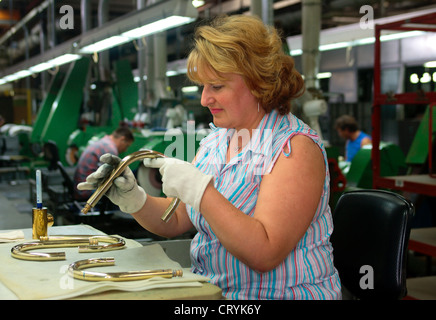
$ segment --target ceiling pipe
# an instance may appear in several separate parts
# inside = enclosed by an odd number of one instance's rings
[[[107,50],[99,53],[99,64],[100,80],[103,81],[108,81],[109,79],[110,66],[109,57],[109,51]],[[99,0],[98,9],[98,26],[100,27],[104,25],[109,19],[109,0]]]
[[[52,0],[46,0],[41,4],[37,7],[33,9],[24,17],[6,32],[0,39],[0,45],[2,45],[18,31],[25,25],[35,17],[45,10],[46,10]]]
[[[250,11],[252,15],[256,15],[261,18],[265,25],[273,25],[274,21],[273,1],[271,0],[251,0]]]
[[[86,0],[81,0],[81,30],[83,35],[85,33],[92,28],[91,25],[92,22],[91,17],[91,9],[92,1]]]
[[[91,7],[92,2],[88,0],[81,0],[81,33],[84,34],[92,28],[91,24],[92,22],[91,16],[92,12],[92,5]],[[90,87],[91,83],[91,78],[90,80],[91,75],[89,71],[88,73],[85,82],[85,90],[83,90],[83,100],[84,113],[88,113],[89,112],[89,108],[88,103],[90,99],[90,94],[89,90],[86,90]]]
[[[302,49],[302,63],[303,73],[305,78],[306,88],[313,88],[318,89],[319,87],[317,76],[319,70],[320,54],[319,48],[321,24],[321,0],[302,0]]]
[[[137,42],[137,46],[138,72],[139,76],[138,87],[138,100],[137,104],[138,108],[138,114],[142,114],[144,110],[145,95],[146,89],[146,83],[144,77],[145,77],[146,59],[147,58],[146,53],[146,45],[143,40],[145,39],[139,39]],[[145,0],[137,0],[137,9],[140,10],[145,7]]]

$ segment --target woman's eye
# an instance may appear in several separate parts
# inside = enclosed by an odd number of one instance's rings
[[[214,85],[211,87],[215,90],[219,90],[224,86],[222,85]]]

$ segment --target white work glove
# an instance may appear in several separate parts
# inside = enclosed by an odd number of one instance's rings
[[[187,162],[173,158],[156,158],[152,159],[144,159],[143,163],[147,167],[158,168],[162,176],[162,187],[164,194],[168,197],[177,197],[183,202],[192,206],[195,210],[199,211],[202,197],[207,186],[213,178],[213,176],[204,174],[193,165]]]
[[[135,177],[129,167],[127,167],[120,176],[115,179],[114,180],[112,185],[105,195],[115,204],[119,206],[120,210],[126,213],[134,213],[140,210],[145,203],[147,196],[144,190],[138,185]],[[76,187],[80,190],[94,190],[110,175],[112,171],[121,161],[120,157],[107,153],[100,157],[100,160],[103,164],[93,173],[86,178],[86,182],[79,183]]]

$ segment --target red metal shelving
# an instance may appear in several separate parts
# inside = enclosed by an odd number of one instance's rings
[[[428,195],[429,196],[436,196],[436,180],[431,173],[424,175],[414,175],[383,177],[380,176],[380,149],[379,149],[381,137],[381,108],[385,105],[391,105],[402,104],[406,106],[409,104],[423,104],[432,105],[436,104],[436,92],[413,92],[388,95],[381,93],[381,43],[380,38],[382,30],[415,31],[415,30],[436,32],[436,12],[433,13],[394,22],[382,25],[375,25],[375,45],[374,68],[374,98],[372,114],[372,139],[373,143],[372,150],[373,188],[384,188]],[[431,130],[429,133],[429,140],[431,137]],[[431,149],[429,148],[429,156]]]

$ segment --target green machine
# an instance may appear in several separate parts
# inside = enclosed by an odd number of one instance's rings
[[[341,162],[340,165],[341,169],[346,177],[347,182],[346,189],[358,188],[371,189],[373,186],[372,182],[373,178],[371,157],[372,145],[366,145],[359,150],[351,163]],[[400,148],[396,144],[385,142],[380,142],[380,172],[381,176],[394,176],[400,174],[407,169],[406,159]]]
[[[30,139],[30,143],[42,149],[41,146],[49,141],[54,142],[57,146],[60,160],[65,164],[71,164],[67,156],[70,147],[74,145],[78,148],[83,148],[94,138],[111,132],[117,128],[121,121],[133,118],[136,111],[137,95],[137,87],[133,80],[131,69],[128,61],[122,60],[115,63],[116,84],[112,86],[112,92],[110,114],[107,121],[102,125],[80,125],[84,95],[85,85],[90,66],[90,58],[83,58],[70,65],[68,72],[58,72],[53,79],[47,95],[40,108]]]
[[[428,160],[429,150],[429,127],[430,107],[427,107],[425,112],[421,120],[414,138],[406,158],[406,162],[410,165],[417,165],[421,166],[425,164]],[[432,136],[434,136],[436,129],[436,113],[433,109],[432,116],[432,121],[433,125],[432,130]]]
[[[62,162],[65,162],[65,156],[67,148],[66,142],[71,132],[77,128],[77,124],[79,120],[83,96],[83,89],[88,71],[89,63],[89,58],[83,58],[71,64],[68,72],[65,76],[61,75],[55,77],[48,95],[42,105],[34,126],[31,137],[31,143],[38,143],[42,144],[48,141],[52,141],[56,143],[59,153],[59,157]]]
[[[373,179],[371,155],[372,145],[366,145],[360,149],[354,157],[352,162],[338,161],[339,155],[339,150],[335,147],[327,147],[326,150],[328,158],[331,181],[331,194],[329,203],[333,211],[338,200],[344,191],[356,189],[370,189],[373,187],[372,183]],[[393,176],[401,174],[407,169],[406,159],[401,149],[394,143],[380,142],[380,168],[382,176]]]

